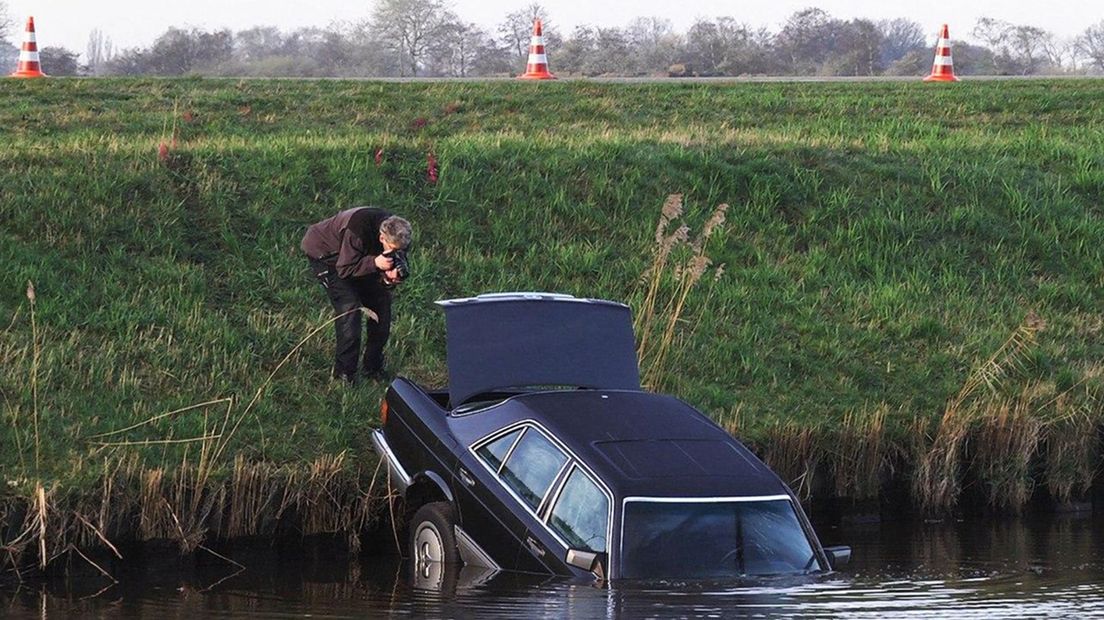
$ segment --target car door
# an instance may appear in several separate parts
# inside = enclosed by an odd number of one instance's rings
[[[556,572],[540,558],[542,554],[529,551],[541,540],[530,534],[545,499],[568,464],[568,456],[534,426],[524,424],[506,429],[474,445],[457,472],[462,497],[460,505],[464,530],[497,561],[507,563],[501,567],[530,572]]]
[[[524,429],[517,428],[481,443],[478,454],[475,450],[464,450],[459,459],[454,485],[461,526],[466,534],[501,568],[515,570],[520,541],[517,534],[516,516],[506,509],[506,503],[513,500],[498,481],[497,472],[505,458],[509,455]]]
[[[530,551],[539,557],[556,572],[569,574],[574,571],[565,563],[568,549],[604,554],[608,552],[611,501],[609,493],[599,486],[594,477],[577,463],[573,462],[558,480],[554,491],[548,498],[540,514],[539,526],[530,528],[526,538],[526,544]]]

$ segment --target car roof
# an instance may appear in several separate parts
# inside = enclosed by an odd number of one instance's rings
[[[786,495],[788,490],[778,477],[743,445],[694,408],[671,396],[638,391],[598,390],[573,390],[534,393],[512,398],[498,406],[511,412],[503,420],[507,426],[521,420],[532,420],[552,434],[599,476],[618,497],[738,497]]]

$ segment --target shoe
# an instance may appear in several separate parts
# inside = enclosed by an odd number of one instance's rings
[[[374,371],[362,373],[361,378],[367,381],[377,381],[385,383],[389,383],[395,376],[393,372],[385,369],[379,369]]]
[[[331,380],[336,383],[341,383],[345,385],[352,386],[356,385],[358,381],[358,377],[354,374],[333,374]]]

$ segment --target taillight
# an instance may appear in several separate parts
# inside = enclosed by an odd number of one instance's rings
[[[381,402],[380,413],[381,426],[386,424],[389,412],[389,405],[385,397]]]

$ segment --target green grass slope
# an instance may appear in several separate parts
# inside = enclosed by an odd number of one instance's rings
[[[196,456],[197,444],[102,445],[196,438],[224,416],[221,408],[195,409],[104,438],[94,437],[194,403],[231,396],[239,413],[278,363],[330,311],[296,247],[307,225],[346,207],[374,203],[403,214],[415,223],[414,278],[399,291],[389,362],[399,372],[433,385],[444,381],[443,321],[433,300],[502,290],[547,290],[640,303],[660,206],[669,193],[683,193],[695,233],[718,202],[731,204],[723,229],[712,237],[707,252],[724,274],[705,277],[690,296],[661,387],[725,421],[738,414],[740,434],[761,443],[780,423],[831,429],[849,414],[886,408],[889,433],[900,438],[918,420],[937,419],[978,362],[996,351],[1030,311],[1047,323],[1015,371],[1020,378],[1046,383],[1053,393],[1099,386],[1104,354],[1104,81],[1003,81],[959,84],[883,83],[656,84],[173,80],[0,81],[0,469],[8,481],[28,477],[77,482],[100,474],[105,460],[136,451],[145,462],[173,464]],[[328,380],[333,335],[327,331],[312,339],[281,370],[238,429],[228,453],[283,463],[346,451],[354,461],[367,455],[366,430],[376,422],[381,385],[347,389]],[[26,281],[35,284],[36,359]],[[429,151],[440,165],[437,183],[426,180]]]

